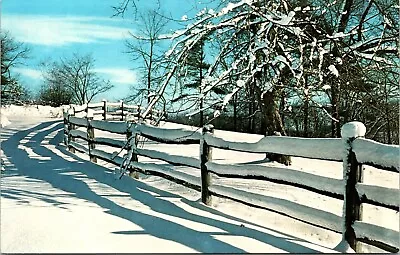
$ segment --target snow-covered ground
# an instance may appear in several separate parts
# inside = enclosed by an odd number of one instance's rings
[[[115,167],[101,161],[97,164],[90,163],[87,156],[80,153],[70,154],[61,143],[63,125],[60,118],[49,118],[62,116],[62,108],[54,109],[47,107],[12,107],[2,108],[1,152],[4,165],[1,181],[1,252],[116,252],[222,252],[227,253],[260,252],[264,253],[285,252],[297,253],[332,252],[341,239],[339,234],[306,224],[272,212],[247,206],[228,199],[213,197],[213,206],[202,205],[198,192],[158,177],[141,175],[138,181],[125,176],[120,180],[115,180],[111,170]],[[341,201],[292,187],[261,181],[220,178],[213,176],[213,183],[275,197],[282,198],[340,215],[342,210]],[[338,179],[342,179],[342,163],[294,158],[292,168],[306,172]],[[399,231],[398,213],[371,206],[365,206],[363,220]],[[218,163],[245,163],[272,164],[263,162],[264,155],[227,151],[214,149],[213,160]],[[364,182],[387,187],[399,188],[398,174],[388,173],[367,167]],[[163,145],[148,142],[143,144],[146,148],[167,152],[171,154],[198,157],[198,145]],[[261,137],[222,131],[215,133],[232,140],[256,141]],[[174,167],[178,171],[199,177],[199,170],[186,167]],[[140,156],[139,162],[162,162]],[[163,127],[172,128],[181,127],[176,124],[162,123]],[[96,136],[111,135],[96,131]],[[379,251],[367,246],[365,251]]]

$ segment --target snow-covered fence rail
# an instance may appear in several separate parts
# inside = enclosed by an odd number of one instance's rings
[[[104,100],[100,103],[91,103],[83,105],[70,105],[70,107],[74,116],[79,116],[84,117],[90,111],[94,118],[99,117],[104,120],[117,120],[121,121],[135,119],[139,119],[140,115],[144,108],[139,105],[128,105],[121,101],[117,103],[108,102]],[[157,121],[163,118],[165,114],[163,111],[153,109],[150,113],[149,118],[150,120]]]
[[[130,127],[129,132],[131,132],[133,140],[130,142],[134,146],[135,160],[130,165],[131,169],[146,174],[156,175],[197,190],[200,191],[201,189],[198,178],[184,173],[175,171],[168,167],[152,163],[142,163],[137,161],[137,156],[142,156],[151,158],[161,160],[176,166],[187,166],[200,169],[200,160],[196,158],[169,154],[164,152],[137,147],[138,137],[140,136],[153,141],[161,143],[181,145],[196,144],[200,143],[201,134],[197,131],[193,131],[184,129],[168,129],[156,127],[141,123],[142,124],[137,124]]]
[[[255,143],[233,142],[213,134],[213,128],[208,126],[203,128],[202,132],[180,129],[166,129],[140,123],[118,122],[110,122],[89,118],[79,118],[66,114],[65,121],[66,144],[71,148],[89,154],[93,162],[98,158],[119,166],[123,165],[124,158],[98,149],[96,145],[106,145],[129,151],[132,146],[133,155],[129,170],[153,175],[157,175],[198,190],[202,192],[202,201],[207,204],[211,203],[211,195],[229,198],[245,204],[270,210],[304,222],[343,234],[343,238],[356,252],[360,241],[394,253],[399,251],[398,232],[362,221],[362,204],[366,203],[399,211],[398,189],[375,186],[362,183],[363,175],[363,164],[371,165],[388,171],[399,172],[398,158],[400,146],[385,145],[363,138],[365,127],[360,123],[348,123],[342,127],[342,139],[321,139],[286,137],[265,137]],[[212,148],[241,151],[251,153],[276,153],[301,157],[334,161],[343,161],[343,180],[330,178],[303,172],[285,167],[249,165],[218,164],[212,161]],[[335,214],[283,199],[265,196],[211,183],[212,174],[229,178],[240,178],[260,180],[292,186],[334,198],[344,200],[342,217]],[[174,155],[165,152],[137,147],[139,136],[159,143],[176,144],[199,144],[199,158]],[[170,167],[159,164],[138,162],[138,155],[164,161],[174,165],[191,167],[200,170],[200,178],[174,170]],[[94,137],[94,129],[127,136],[124,141],[103,137]],[[88,148],[76,142],[75,138],[87,141]],[[82,129],[87,128],[87,135]],[[78,126],[82,130],[75,130]]]
[[[151,140],[163,143],[184,144],[199,144],[201,137],[201,133],[197,131],[194,131],[182,129],[166,129],[152,126],[144,124],[140,124],[133,127],[134,131],[138,133],[142,136],[147,138]]]
[[[342,159],[342,143],[340,138],[303,138],[279,136],[267,136],[255,143],[239,142],[235,142],[224,140],[223,138],[219,138],[206,133],[204,136],[207,143],[211,146],[223,149],[231,150],[254,153],[260,153],[269,152],[295,156],[308,158],[341,161]]]
[[[362,138],[365,133],[365,126],[361,123],[352,122],[345,125],[342,130],[342,139],[318,139],[287,137],[265,137],[255,143],[237,142],[228,141],[206,132],[203,140],[210,146],[215,148],[253,153],[276,153],[294,156],[335,161],[343,161],[343,173],[345,184],[340,180],[314,175],[285,168],[261,166],[223,165],[211,162],[206,163],[207,170],[221,177],[266,180],[274,183],[290,185],[335,198],[344,199],[344,207],[343,220],[332,214],[314,210],[313,217],[309,217],[311,208],[297,205],[287,206],[288,201],[283,202],[272,198],[264,198],[260,195],[252,194],[249,199],[249,195],[243,195],[241,191],[211,186],[210,189],[212,194],[216,195],[224,193],[224,196],[248,204],[250,200],[259,207],[266,208],[313,225],[318,221],[320,226],[338,232],[343,232],[344,239],[348,242],[353,249],[358,250],[358,240],[392,252],[398,252],[399,248],[398,238],[399,232],[362,222],[362,213],[361,204],[366,203],[399,211],[398,189],[394,189],[369,185],[362,183],[362,164],[367,164],[385,170],[399,172],[398,158],[399,154],[399,146],[386,145]],[[372,234],[377,230],[387,235],[376,235]],[[363,225],[363,232],[357,232],[360,228],[355,226]],[[300,208],[304,208],[300,210],[292,210],[289,208]],[[338,225],[342,220],[344,228]]]

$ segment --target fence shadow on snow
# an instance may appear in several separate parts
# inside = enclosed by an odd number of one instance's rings
[[[2,142],[2,148],[10,163],[10,167],[17,169],[19,175],[24,177],[30,182],[38,182],[43,181],[48,183],[53,187],[68,192],[70,197],[78,198],[93,202],[110,214],[127,220],[143,228],[144,233],[167,240],[175,241],[201,252],[229,253],[243,253],[244,251],[236,247],[214,238],[215,235],[224,235],[224,233],[216,232],[200,232],[157,216],[148,215],[139,211],[133,210],[117,204],[108,198],[94,191],[86,184],[85,180],[95,180],[100,183],[111,186],[121,192],[128,194],[132,198],[150,207],[153,211],[212,226],[221,229],[231,235],[246,236],[263,242],[292,253],[313,253],[317,251],[297,243],[298,239],[284,234],[287,238],[278,237],[253,229],[241,227],[235,224],[191,213],[164,199],[166,197],[177,198],[191,207],[209,211],[215,214],[247,224],[251,223],[233,217],[173,194],[142,183],[130,178],[126,178],[116,181],[110,171],[104,171],[103,167],[88,162],[68,151],[62,146],[57,146],[61,137],[59,133],[63,134],[62,123],[52,122],[46,122],[32,128],[14,133],[6,140]],[[32,198],[41,200],[62,209],[66,205],[60,198],[47,196],[45,191],[37,192],[27,192],[22,189],[2,190],[2,196],[17,200],[22,203],[29,203]],[[50,145],[54,146],[63,154],[57,154],[42,144],[46,139]],[[114,234],[141,234],[141,232],[129,231],[115,231]],[[50,133],[60,131],[53,137],[49,137]],[[23,142],[25,148],[18,147]],[[74,160],[66,160],[67,156]],[[7,178],[6,174],[1,178]]]

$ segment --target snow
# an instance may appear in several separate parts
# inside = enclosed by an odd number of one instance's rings
[[[291,21],[292,21],[294,16],[295,16],[295,12],[293,11],[291,11],[287,14],[289,15],[282,15],[281,17],[281,21],[278,23],[281,25],[289,25]]]
[[[88,104],[88,107],[91,108],[103,107],[104,105],[104,101],[102,102],[96,103],[92,103]]]
[[[321,89],[326,90],[331,89],[331,86],[329,85],[325,85],[321,87],[323,88]]]
[[[344,253],[355,253],[355,252],[350,246],[345,239],[342,239],[340,243],[336,246],[335,246],[334,250]]]
[[[110,144],[114,146],[114,147],[121,148],[125,147],[126,142],[124,141],[119,141],[115,139],[113,139],[102,137],[95,137],[94,139],[96,143],[104,143],[110,145]]]
[[[273,210],[277,212],[282,212],[287,215],[303,221],[313,223],[335,231],[340,232],[342,228],[340,223],[341,217],[326,211],[320,210],[299,204],[286,200],[273,197],[269,197],[258,194],[240,191],[240,190],[233,188],[216,185],[209,186],[210,191],[218,194],[249,203],[268,209]]]
[[[105,131],[114,132],[120,134],[126,134],[128,127],[127,123],[123,122],[113,122],[109,121],[107,122],[96,120],[91,120],[90,123],[93,128],[98,129]]]
[[[27,105],[23,106],[11,105],[2,105],[1,108],[1,115],[8,116],[16,116],[31,117],[29,118],[36,117],[52,117],[56,118],[64,116],[63,115],[63,109],[66,109],[67,106],[63,106],[55,108],[54,107],[39,105]]]
[[[8,118],[3,114],[1,114],[0,119],[0,127],[4,127],[12,123],[8,120]]]
[[[398,145],[389,145],[383,144],[367,139],[359,138],[354,141],[352,145],[354,151],[356,155],[357,160],[362,163],[371,163],[385,167],[392,168],[390,167],[396,168],[399,172],[399,161],[400,149]]]
[[[301,172],[281,167],[269,167],[249,164],[245,166],[241,165],[235,165],[229,164],[225,165],[208,162],[206,165],[209,170],[218,174],[226,174],[244,176],[260,176],[271,179],[278,180],[282,180],[291,183],[297,184],[301,184],[309,187],[313,187],[322,191],[326,191],[331,192],[337,194],[343,195],[343,187],[342,180],[334,179]]]
[[[244,4],[245,1],[241,1],[239,2],[235,4],[236,3],[231,3],[231,2],[227,4],[227,6],[222,9],[221,10],[219,14],[219,16],[224,15],[230,12],[234,9]]]
[[[122,157],[118,156],[118,152],[115,152],[111,154],[109,153],[107,153],[101,150],[96,149],[92,149],[94,150],[91,150],[91,154],[93,155],[101,158],[110,160],[114,162],[118,165],[120,165],[122,163],[123,159]]]
[[[163,174],[172,177],[176,179],[182,180],[194,186],[196,186],[200,187],[200,182],[201,184],[200,178],[192,176],[192,175],[179,172],[175,171],[171,168],[157,164],[145,163],[136,162],[132,162],[131,166],[135,168],[137,168],[141,169],[146,172],[151,171]]]
[[[237,83],[237,86],[242,88],[243,87],[245,86],[245,81],[241,80],[237,80],[236,85]]]
[[[107,107],[120,107],[122,103],[122,101],[118,103],[115,103],[107,102]]]
[[[166,153],[160,152],[155,150],[145,149],[141,149],[137,148],[137,153],[143,156],[145,156],[163,160],[169,162],[174,163],[172,164],[184,165],[196,168],[200,168],[200,161],[199,159],[190,157],[173,155]]]
[[[388,244],[395,247],[399,245],[399,232],[397,231],[393,231],[393,230],[378,226],[363,222],[357,221],[356,221],[353,226],[354,229],[357,237],[362,238],[366,237],[369,239],[374,240],[383,241]]]
[[[70,133],[72,136],[81,138],[86,140],[88,139],[87,132],[86,132],[79,130],[71,130]]]
[[[378,62],[382,62],[387,64],[391,64],[393,63],[389,60],[385,58],[376,56],[375,54],[371,54],[363,53],[356,51],[354,51],[355,54],[366,59],[373,60]]]
[[[186,128],[184,129],[173,129],[155,128],[146,124],[142,123],[132,127],[133,130],[137,130],[137,132],[141,134],[159,138],[167,141],[180,142],[187,140],[200,140],[200,132],[197,130],[190,130]]]
[[[220,110],[215,110],[213,114],[213,117],[216,118],[221,115],[221,114]]]
[[[69,116],[69,122],[78,126],[87,127],[88,123],[88,120],[84,118],[80,118],[72,116]]]
[[[67,109],[68,106],[63,106],[55,108],[54,107],[39,105],[26,105],[22,106],[14,105],[2,105],[0,109],[0,127],[4,127],[11,124],[9,120],[8,116],[16,116],[34,118],[40,117],[57,118],[62,117],[64,109]]]
[[[350,122],[343,125],[341,129],[341,134],[342,138],[352,138],[361,137],[365,136],[366,130],[366,128],[364,124],[360,122],[356,121],[352,121],[354,122]]]
[[[69,144],[71,146],[77,150],[83,152],[87,154],[89,153],[89,151],[87,147],[79,143],[71,141]]]
[[[338,71],[334,65],[330,65],[328,68],[328,69],[331,73],[337,77],[339,77],[339,75]]]
[[[360,197],[364,195],[368,198],[374,201],[380,202],[388,205],[395,206],[399,207],[400,203],[399,198],[399,189],[381,187],[377,186],[368,185],[363,183],[357,183],[356,185],[357,191]]]
[[[341,241],[341,234],[315,227],[266,210],[247,206],[231,200],[214,196],[212,206],[205,206],[199,201],[200,193],[156,176],[140,175],[139,180],[125,176],[120,180],[115,180],[111,171],[116,167],[99,159],[97,165],[88,161],[89,157],[81,153],[70,154],[62,144],[63,133],[62,112],[58,119],[23,114],[24,109],[13,109],[21,114],[6,115],[11,123],[1,129],[3,171],[1,181],[1,252],[19,252],[56,253],[84,252],[93,253],[155,252],[188,253],[198,252],[209,253],[303,253],[349,251]],[[255,180],[221,178],[213,175],[211,189],[247,202],[252,201],[263,207],[281,210],[292,216],[340,230],[342,202],[294,187]],[[306,173],[316,175],[316,184],[328,190],[330,184],[323,185],[323,180],[330,178],[339,183],[342,176],[342,163],[293,157],[293,164],[289,170],[272,162],[263,161],[265,153],[250,153],[213,148],[213,161],[206,166],[228,164],[227,171],[239,171],[237,165],[248,166],[248,170],[261,175],[269,175],[268,169],[275,167],[284,171],[297,170],[301,172],[299,181],[312,182]],[[158,143],[146,140],[140,142],[138,146],[148,156],[158,155],[160,159],[166,158],[172,162],[185,159],[188,166],[174,166],[163,161],[141,156],[134,166],[165,174],[200,186],[200,171],[195,166],[199,151],[199,144],[182,145]],[[369,225],[355,223],[357,234],[382,238],[398,247],[398,214],[374,206],[370,209],[365,205],[363,218]],[[364,182],[394,188],[390,192],[394,193],[399,187],[397,173],[381,171],[366,165]],[[233,141],[249,144],[257,143],[263,136],[215,130],[215,134],[228,144]],[[197,128],[172,123],[160,122],[164,130],[173,130],[177,135],[183,132],[198,133]],[[126,139],[124,135],[96,130],[96,139],[117,139],[121,145]],[[110,159],[116,149],[98,144],[92,153]],[[104,130],[126,130],[127,126],[116,123],[104,124],[93,121]],[[377,196],[385,196],[368,190],[363,185],[359,185],[360,193],[373,193]],[[318,145],[320,150],[324,149],[323,143],[313,141],[309,146]],[[366,227],[373,224],[382,224],[387,230],[382,228]],[[122,161],[122,157],[117,156],[114,160],[119,165]],[[335,145],[325,153],[336,153]],[[362,247],[367,252],[374,252],[374,248]],[[297,147],[298,151],[308,150],[308,145],[303,148]],[[332,139],[333,144],[340,143],[340,139]],[[395,198],[383,198],[394,202]],[[164,136],[168,136],[166,132],[159,132]],[[296,176],[284,178],[294,180]],[[254,193],[249,198],[248,192]]]
[[[216,136],[213,136],[206,134],[205,139],[208,144],[214,147],[227,149],[241,151],[261,153],[262,152],[271,152],[303,157],[321,159],[342,160],[342,144],[340,139],[329,138],[325,139],[315,138],[308,139],[291,137],[277,136],[272,136],[264,137],[255,143],[241,142],[233,142],[225,140]]]

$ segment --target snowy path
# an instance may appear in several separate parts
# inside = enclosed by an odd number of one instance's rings
[[[332,250],[235,217],[212,207],[205,206],[199,202],[199,193],[185,188],[167,188],[179,186],[167,181],[149,177],[141,182],[127,177],[120,180],[114,180],[111,172],[100,166],[86,161],[66,151],[64,147],[58,145],[62,139],[62,125],[61,121],[47,120],[39,124],[11,120],[12,124],[1,130],[3,156],[5,167],[1,180],[1,252],[119,252],[210,252],[214,253],[273,252],[309,253],[318,252],[332,252]]]

